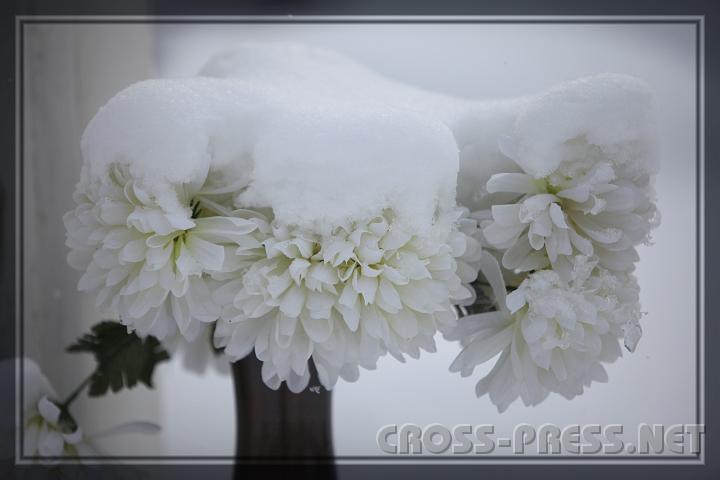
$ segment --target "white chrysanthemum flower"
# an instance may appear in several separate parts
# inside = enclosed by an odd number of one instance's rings
[[[421,350],[434,351],[433,337],[437,329],[454,322],[452,303],[473,302],[473,292],[465,285],[476,278],[478,270],[471,265],[479,259],[480,243],[465,232],[476,229],[475,222],[464,216],[445,215],[437,221],[429,235],[419,236],[409,232],[388,211],[372,219],[315,231],[305,228],[273,225],[272,232],[264,242],[264,255],[247,270],[215,291],[216,302],[226,306],[215,332],[216,342],[231,358],[238,359],[254,351],[263,364],[263,378],[270,387],[277,389],[283,380],[293,392],[305,389],[309,379],[308,360],[312,358],[322,384],[330,390],[340,376],[352,382],[358,375],[358,367],[373,368],[381,355],[388,353],[402,360],[406,354],[416,358]]]
[[[502,261],[503,267],[520,272],[538,270],[550,266],[567,280],[570,267],[569,259],[574,255],[597,256],[602,267],[616,271],[629,271],[638,259],[634,246],[648,240],[650,231],[658,223],[658,214],[652,200],[653,194],[648,173],[633,163],[584,141],[577,140],[566,144],[566,156],[555,171],[545,177],[537,178],[527,173],[503,173],[494,175],[488,180],[486,188],[489,193],[505,192],[520,197],[515,203],[491,206],[491,220],[483,222],[483,233],[490,246],[504,251]],[[513,147],[505,142],[500,144],[507,156],[513,157]]]
[[[84,441],[81,429],[77,426],[71,431],[62,425],[60,420],[61,412],[59,407],[44,395],[25,412],[24,454],[31,457],[37,456],[41,458],[52,459],[64,456],[76,457],[96,454],[94,449]]]
[[[23,439],[23,455],[44,463],[52,464],[62,457],[78,458],[82,461],[86,457],[96,456],[105,453],[94,443],[99,439],[109,436],[126,433],[157,433],[161,428],[153,423],[140,421],[124,423],[91,435],[84,434],[82,430],[68,414],[63,412],[56,399],[57,395],[47,379],[35,362],[29,359],[24,359],[24,372]]]
[[[93,455],[94,449],[85,442],[80,428],[67,422],[61,422],[61,409],[48,398],[56,398],[56,394],[52,387],[35,362],[25,358],[24,363],[24,395],[23,418],[24,423],[23,442],[23,455],[42,458],[47,460],[63,456]]]
[[[209,273],[236,270],[244,261],[244,251],[259,245],[252,235],[258,224],[251,218],[242,218],[245,212],[228,212],[205,197],[199,205],[196,197],[202,184],[171,187],[153,186],[152,193],[140,181],[133,179],[127,168],[115,165],[109,171],[105,181],[81,181],[74,197],[78,206],[64,216],[67,233],[67,244],[71,249],[68,259],[71,266],[84,272],[77,287],[84,291],[97,291],[97,305],[104,314],[115,317],[142,335],[151,334],[161,339],[174,335],[179,330],[185,338],[192,340],[198,335],[204,323],[216,321],[220,314],[220,307],[213,303],[208,283]],[[223,212],[225,216],[204,216],[207,204]]]
[[[501,413],[520,395],[525,405],[536,405],[553,391],[571,399],[594,381],[605,382],[607,376],[602,364],[613,361],[621,355],[619,340],[624,334],[626,347],[632,351],[639,338],[639,289],[633,276],[627,273],[613,273],[597,265],[597,260],[580,257],[573,260],[572,281],[566,282],[553,270],[543,270],[530,274],[515,291],[507,295],[498,263],[489,253],[483,256],[482,272],[492,285],[499,311],[466,316],[459,320],[457,329],[448,335],[449,339],[460,340],[464,348],[451,366],[451,371],[460,371],[464,376],[471,374],[474,368],[500,354],[492,370],[476,385],[477,396],[487,394]]]

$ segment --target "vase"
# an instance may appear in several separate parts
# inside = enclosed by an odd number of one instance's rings
[[[236,456],[238,464],[248,461],[304,463],[308,465],[301,470],[308,471],[308,478],[335,478],[331,421],[331,392],[321,386],[315,369],[311,362],[309,366],[311,375],[308,387],[299,393],[292,393],[284,383],[275,391],[263,383],[261,375],[261,362],[251,354],[232,365],[236,405]],[[308,469],[311,464],[317,467]]]

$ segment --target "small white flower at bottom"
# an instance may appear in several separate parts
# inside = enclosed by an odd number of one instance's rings
[[[129,433],[157,433],[161,427],[149,422],[139,421],[124,423],[91,435],[86,435],[79,426],[74,425],[74,421],[63,417],[59,402],[55,401],[56,393],[43,373],[35,362],[26,358],[23,362],[24,383],[23,430],[22,455],[40,463],[47,464],[57,463],[61,459],[76,459],[82,462],[94,456],[106,455],[96,443],[98,439],[114,435]]]

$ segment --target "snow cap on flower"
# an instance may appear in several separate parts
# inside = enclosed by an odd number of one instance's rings
[[[546,177],[559,167],[568,141],[583,139],[587,144],[598,146],[634,172],[657,172],[658,164],[653,152],[653,116],[652,97],[649,86],[638,78],[626,75],[605,73],[563,83],[542,94],[530,98],[518,115],[505,143],[506,150],[512,148],[511,158],[526,172],[536,178]]]
[[[446,212],[455,207],[455,183],[458,167],[458,150],[449,128],[438,120],[363,97],[325,99],[290,84],[236,79],[196,78],[142,81],[115,95],[92,119],[82,137],[83,174],[75,197],[79,207],[65,216],[71,265],[84,272],[79,288],[97,292],[97,303],[103,313],[115,316],[140,334],[151,334],[162,339],[179,331],[189,340],[196,338],[204,324],[218,319],[221,307],[211,300],[210,291],[228,270],[238,273],[248,266],[250,251],[259,247],[265,233],[259,231],[255,213],[235,212],[237,207],[266,212],[273,221],[318,232],[382,215],[385,209],[392,210],[396,222],[412,235],[432,231],[437,211]]]
[[[150,80],[136,83],[114,96],[91,120],[82,138],[82,151],[88,178],[104,179],[114,164],[125,164],[132,179],[143,182],[149,193],[157,195],[154,186],[193,184],[213,170],[233,177],[227,184],[238,184],[244,207],[273,209],[275,218],[284,223],[311,226],[316,220],[335,224],[380,215],[383,209],[390,208],[415,227],[430,227],[437,205],[446,210],[454,205],[459,151],[450,128],[433,115],[421,114],[410,108],[402,108],[373,95],[373,87],[360,96],[331,94],[317,86],[313,89],[305,82],[293,82],[279,70],[271,81],[261,74],[245,78],[197,78]],[[412,182],[407,179],[408,172],[412,172]]]
[[[553,270],[543,270],[532,273],[509,295],[505,296],[505,286],[499,266],[491,255],[485,254],[482,272],[493,286],[498,311],[467,316],[459,320],[456,329],[447,335],[448,339],[461,341],[463,349],[451,366],[451,370],[470,375],[475,367],[499,355],[491,371],[478,382],[476,389],[477,396],[487,395],[502,413],[518,396],[528,406],[541,402],[553,391],[570,399],[579,394],[594,381],[604,382],[608,379],[602,363],[612,362],[621,355],[619,339],[625,336],[625,345],[630,350],[634,349],[638,339],[640,314],[637,282],[631,274],[613,273],[596,265],[598,260],[579,257],[573,260],[572,281],[566,282]]]
[[[495,204],[484,217],[483,232],[488,245],[503,252],[503,267],[521,272],[551,267],[568,279],[571,258],[576,255],[597,256],[604,268],[616,271],[631,271],[638,258],[635,246],[649,241],[650,231],[658,225],[659,217],[654,202],[652,176],[655,170],[649,132],[649,97],[641,82],[628,77],[606,75],[579,80],[553,90],[530,104],[517,120],[512,134],[499,139],[500,150],[519,165],[525,172],[499,173],[491,176],[485,187],[488,193],[501,193],[515,200],[511,203]]]
[[[134,180],[141,181],[156,194],[153,187],[165,183],[173,185],[191,184],[205,178],[208,172],[221,170],[227,175],[231,171],[243,180],[247,180],[252,171],[250,159],[254,143],[254,132],[260,116],[269,103],[258,96],[257,88],[237,81],[207,78],[187,78],[183,79],[150,79],[132,84],[112,97],[93,117],[82,135],[81,150],[88,180],[104,179],[114,164],[122,163]]]
[[[386,210],[392,210],[396,222],[403,222],[406,230],[414,232],[431,228],[438,210],[445,212],[455,207],[455,191],[458,168],[458,150],[451,131],[443,123],[409,112],[391,109],[373,103],[359,104],[338,101],[330,106],[284,112],[267,118],[262,124],[254,152],[255,165],[251,184],[238,198],[237,202],[247,208],[270,207],[278,223],[318,230],[381,215]]]

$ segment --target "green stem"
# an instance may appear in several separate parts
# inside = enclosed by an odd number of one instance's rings
[[[69,406],[76,398],[87,386],[90,382],[94,375],[95,375],[96,371],[93,371],[90,375],[86,377],[74,391],[59,405],[58,405],[61,410],[67,410]]]

